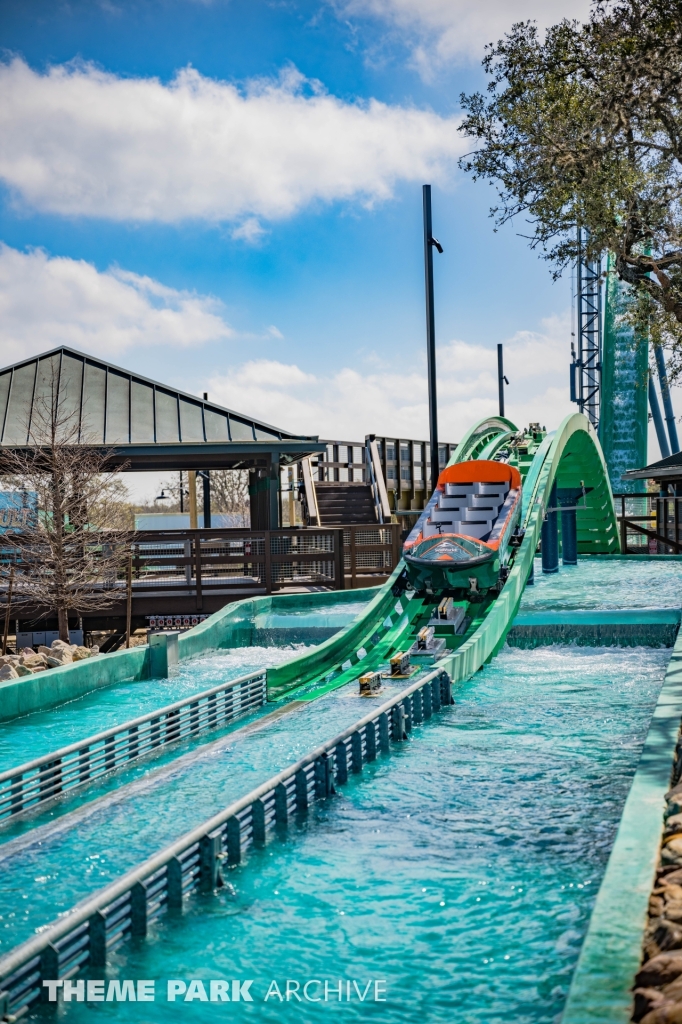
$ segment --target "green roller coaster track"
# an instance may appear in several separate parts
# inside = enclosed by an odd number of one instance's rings
[[[555,432],[546,436],[544,431],[519,431],[511,421],[494,416],[474,424],[460,443],[449,464],[480,458],[491,459],[507,448],[507,459],[518,467],[523,480],[522,525],[526,531],[522,544],[513,554],[508,577],[499,594],[465,607],[469,624],[463,636],[448,636],[448,654],[439,662],[455,682],[466,679],[491,659],[502,645],[515,616],[532,567],[553,485],[580,490],[583,486],[588,494],[577,510],[578,552],[584,554],[617,554],[620,550],[617,524],[607,469],[596,433],[586,417],[577,413],[566,418]],[[432,617],[435,599],[404,593],[397,599],[392,589],[402,570],[402,562],[360,615],[351,624],[310,653],[306,653],[268,671],[268,691],[270,700],[292,697],[305,686],[301,699],[308,701],[386,663],[391,656],[412,646],[416,632]]]

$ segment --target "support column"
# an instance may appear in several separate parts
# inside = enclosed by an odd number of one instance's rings
[[[190,521],[190,529],[195,530],[198,528],[197,513],[196,477],[196,471],[189,470],[188,475],[189,505]]]
[[[558,572],[559,566],[558,521],[558,513],[554,511],[548,511],[542,526],[541,540],[542,546],[542,568],[543,574],[553,574]],[[557,488],[555,483],[552,488],[549,499],[549,509],[555,509],[557,501]]]
[[[280,489],[281,485],[280,476],[280,456],[278,451],[273,451],[271,455],[269,471],[269,529],[279,529],[281,525],[280,516],[281,503],[280,500]]]
[[[569,508],[567,509],[562,509],[561,516],[562,562],[564,566],[569,565],[577,565],[578,561],[577,542],[577,516],[575,508]]]

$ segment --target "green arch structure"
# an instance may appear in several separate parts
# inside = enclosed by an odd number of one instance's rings
[[[605,462],[595,430],[583,414],[568,415],[557,430],[542,440],[528,465],[522,468],[523,484],[522,524],[527,532],[515,554],[511,570],[504,587],[483,618],[461,646],[439,662],[455,682],[467,679],[496,654],[513,622],[532,567],[554,482],[561,488],[587,488],[587,499],[577,512],[578,549],[581,554],[618,554],[620,547],[613,499]],[[306,701],[375,667],[413,641],[415,616],[401,626],[385,626],[391,616],[395,618],[396,599],[391,590],[404,565],[401,561],[390,580],[379,589],[362,613],[347,627],[314,650],[267,671],[270,699],[277,699],[316,681],[320,684],[305,695]],[[496,416],[476,422],[459,444],[449,464],[476,458],[493,458],[519,431],[511,421]]]

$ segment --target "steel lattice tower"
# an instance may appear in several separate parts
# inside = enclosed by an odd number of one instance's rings
[[[595,429],[599,430],[601,397],[602,337],[601,260],[587,261],[586,256],[587,233],[579,228],[578,234],[577,289],[577,334],[578,348],[576,364],[576,400],[580,409],[589,419]]]

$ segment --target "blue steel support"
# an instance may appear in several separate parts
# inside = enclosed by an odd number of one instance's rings
[[[666,458],[670,456],[670,450],[664,426],[654,382],[650,374],[648,384],[648,388],[649,404],[654,424],[662,458]]]
[[[577,540],[577,516],[575,507],[561,510],[561,521],[562,559],[563,565],[577,565],[578,561]]]
[[[666,422],[667,424],[672,454],[677,454],[680,450],[677,433],[675,418],[672,406],[663,352],[660,346],[655,346],[655,354],[659,377]]]
[[[542,570],[544,574],[553,574],[558,572],[559,566],[558,519],[558,514],[555,510],[557,501],[557,487],[555,482],[550,492],[549,507],[542,525],[541,538]]]

